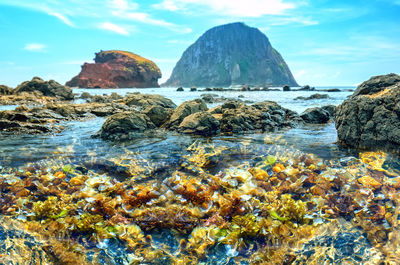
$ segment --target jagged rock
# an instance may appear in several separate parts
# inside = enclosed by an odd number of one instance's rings
[[[360,95],[368,95],[375,94],[391,86],[399,83],[400,81],[400,76],[396,74],[392,73],[387,75],[375,76],[364,82],[357,87],[352,96],[352,97],[356,97]]]
[[[4,85],[0,85],[0,95],[9,95],[13,94],[13,89],[9,87]]]
[[[154,124],[158,127],[159,127],[164,123],[171,117],[172,113],[172,109],[170,108],[165,108],[157,105],[153,105],[146,108],[143,112],[143,114],[147,115]]]
[[[83,92],[80,96],[81,99],[90,99],[92,96],[87,92]]]
[[[14,93],[19,94],[23,92],[36,92],[36,91],[40,92],[45,96],[56,97],[62,100],[73,100],[74,96],[71,88],[62,85],[53,80],[48,81],[44,81],[44,80],[38,77],[34,77],[31,81],[26,81],[22,83],[15,89]]]
[[[178,132],[179,131],[186,134],[191,134],[205,136],[211,136],[219,134],[220,131],[219,126],[219,121],[211,114],[202,110],[201,112],[197,112],[188,116],[183,119],[178,128]]]
[[[204,34],[192,45],[186,50],[174,68],[170,78],[164,85],[167,86],[191,86],[204,87],[208,86],[219,87],[221,86],[225,87],[233,85],[242,84],[256,85],[263,84],[274,86],[281,86],[285,84],[293,86],[298,86],[288,67],[282,57],[271,45],[267,37],[258,29],[249,27],[243,23],[233,23],[216,27],[209,30]]]
[[[158,79],[161,78],[161,72],[155,63],[134,53],[123,51],[112,50],[108,51],[102,51],[96,54],[94,61],[96,63],[86,63],[82,65],[82,69],[78,76],[76,76],[65,84],[72,87],[95,88],[127,88],[136,87],[140,88],[153,87],[159,87],[158,83]]]
[[[130,94],[123,100],[127,106],[134,106],[139,108],[143,110],[148,107],[156,105],[165,108],[176,108],[176,105],[169,99],[163,96],[154,94],[154,95],[150,94],[146,94],[135,93],[131,94]]]
[[[325,105],[327,106],[322,106],[321,108],[329,113],[330,117],[333,118],[334,118],[335,113],[336,109],[336,106],[332,105]]]
[[[315,91],[315,87],[311,87],[308,85],[306,85],[297,90],[298,91]]]
[[[336,108],[335,117],[335,123],[338,135],[339,143],[352,147],[356,147],[366,149],[386,149],[398,152],[400,145],[400,75],[390,74],[388,75],[376,76],[361,84],[350,98],[346,100]]]
[[[323,99],[328,99],[330,98],[328,94],[320,94],[316,93],[318,94],[314,94],[308,97],[306,97],[300,96],[295,98],[294,100],[306,100]]]
[[[183,87],[178,87],[177,90],[179,92],[183,92],[184,91]]]
[[[321,108],[316,107],[314,108],[309,108],[304,111],[300,116],[306,123],[318,124],[322,124],[327,123],[330,119],[330,115],[328,111]]]
[[[197,91],[197,88],[196,87],[192,87],[191,86],[190,91],[193,92]]]
[[[124,112],[112,115],[106,121],[103,125],[99,133],[100,137],[104,139],[111,140],[118,140],[129,139],[132,134],[139,132],[143,132],[148,129],[153,129],[156,127],[146,115],[141,113],[132,111],[133,112]]]
[[[172,129],[176,129],[183,120],[186,117],[194,113],[202,111],[206,111],[208,110],[207,106],[203,100],[201,99],[194,99],[196,100],[187,101],[183,102],[180,106],[177,107],[171,116],[165,127]]]
[[[220,106],[210,110],[209,112],[216,115],[220,122],[221,132],[226,133],[240,133],[258,131],[273,131],[284,128],[289,128],[297,126],[302,120],[296,113],[287,109],[283,108],[278,104],[274,102],[268,101],[259,102],[249,106],[242,102],[238,101],[229,101]]]

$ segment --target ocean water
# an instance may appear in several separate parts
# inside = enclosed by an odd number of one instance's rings
[[[360,155],[359,151],[338,146],[334,122],[322,125],[305,124],[296,128],[273,132],[244,134],[207,138],[160,130],[137,134],[136,138],[122,143],[109,142],[93,137],[101,128],[106,119],[97,117],[83,121],[64,122],[64,131],[50,135],[24,135],[0,134],[0,264],[49,264],[44,261],[58,258],[61,264],[85,264],[89,261],[104,264],[250,264],[256,262],[267,262],[261,264],[315,264],[317,259],[322,264],[377,264],[378,259],[395,261],[387,264],[399,264],[400,232],[398,228],[400,200],[393,186],[393,178],[400,175],[400,161],[397,156],[378,152]],[[101,95],[115,92],[122,95],[132,92],[163,95],[178,105],[187,100],[198,98],[203,94],[215,94],[222,97],[254,102],[270,100],[299,113],[308,108],[340,103],[352,94],[347,86],[339,92],[294,91],[202,92],[177,92],[175,88],[133,89],[74,89],[75,94],[87,93]],[[330,98],[317,100],[293,100],[299,96],[307,97],[315,93],[328,94]],[[382,188],[376,188],[377,183],[360,183],[366,175],[378,181]],[[253,175],[254,169],[263,170],[265,175]],[[12,109],[16,106],[3,106],[3,110]],[[152,195],[156,198],[148,200],[141,198]],[[190,227],[195,216],[199,222]],[[206,156],[209,164],[200,164]],[[174,263],[185,258],[187,263]],[[213,196],[203,197],[209,190]],[[126,169],[133,174],[126,178]],[[237,198],[242,206],[236,209]],[[367,223],[374,219],[373,228]],[[382,250],[377,242],[385,244]],[[357,215],[357,222],[351,221]],[[207,105],[212,107],[221,103]]]
[[[266,140],[271,145],[294,149],[309,153],[313,153],[323,158],[335,158],[350,153],[336,145],[336,131],[333,122],[325,125],[305,125],[298,128],[270,133],[240,135],[229,137],[215,137],[211,139],[182,135],[172,132],[160,131],[156,133],[138,135],[137,140],[124,144],[127,150],[133,151],[147,158],[162,157],[166,150],[179,153],[183,151],[195,141],[215,142],[219,145],[232,145],[233,143],[250,142],[255,146],[265,146]],[[121,153],[121,149],[113,144],[91,137],[100,130],[106,118],[96,118],[84,121],[65,122],[65,131],[52,135],[12,135],[0,137],[0,161],[6,164],[21,164],[50,158],[56,155],[75,160],[84,159],[95,154],[99,157],[111,157]],[[277,91],[219,92],[215,91],[211,92],[190,92],[186,89],[182,92],[177,92],[175,88],[152,88],[148,89],[74,89],[74,93],[79,94],[87,92],[93,95],[110,94],[114,92],[123,95],[130,93],[139,92],[145,94],[160,94],[170,99],[177,105],[187,100],[198,98],[203,94],[214,94],[222,97],[245,100],[256,102],[267,100],[274,101],[286,108],[300,113],[308,108],[322,106],[330,104],[337,105],[353,93],[348,91],[338,92],[293,91],[289,92]],[[308,100],[293,100],[300,96],[307,97],[316,93],[329,94],[330,99]],[[12,109],[16,106],[3,106],[4,109]],[[208,104],[209,108],[223,103]],[[352,87],[343,87],[342,90],[355,89]],[[324,87],[316,89],[327,89],[331,87]]]

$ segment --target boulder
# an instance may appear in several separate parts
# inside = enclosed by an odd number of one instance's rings
[[[9,95],[13,94],[13,89],[10,87],[4,85],[0,85],[0,95]]]
[[[44,81],[44,80],[38,77],[34,77],[31,81],[26,81],[22,83],[15,89],[14,93],[19,94],[23,92],[36,92],[36,91],[40,92],[45,96],[56,97],[62,100],[73,100],[74,96],[70,87],[64,86],[60,84],[53,80],[48,81]]]
[[[211,114],[202,110],[201,112],[197,112],[188,116],[184,118],[180,125],[178,127],[178,131],[187,134],[191,134],[205,136],[211,136],[219,134],[220,130],[219,126],[220,124],[218,120]]]
[[[283,88],[283,92],[284,91],[288,92],[286,91],[291,91],[291,89],[288,85],[284,85],[286,86],[283,86],[282,90]]]
[[[268,101],[259,102],[249,106],[242,102],[238,101],[230,101],[209,111],[211,113],[219,117],[221,132],[226,133],[239,133],[259,131],[273,131],[284,128],[289,128],[297,126],[302,120],[296,113],[287,109],[283,108],[278,104],[274,102]]]
[[[400,82],[400,75],[399,75],[392,73],[387,75],[375,76],[364,82],[357,87],[352,96],[352,97],[356,97],[360,95],[371,95],[381,91]]]
[[[192,87],[191,86],[190,91],[193,92],[197,91],[197,88],[196,87]]]
[[[80,96],[81,99],[90,99],[92,96],[87,92],[83,92]]]
[[[298,91],[314,91],[315,89],[315,87],[311,87],[308,85],[306,85],[297,90]]]
[[[330,98],[328,94],[320,94],[316,93],[318,94],[314,94],[308,97],[306,97],[300,96],[295,98],[294,100],[306,100],[323,99],[328,99]]]
[[[306,123],[318,124],[322,124],[327,123],[330,119],[330,115],[328,111],[321,108],[316,107],[314,108],[309,108],[304,111],[300,116]]]
[[[178,87],[177,90],[179,92],[183,92],[184,91],[183,87]]]
[[[153,123],[158,127],[159,127],[164,123],[171,117],[172,113],[172,109],[170,108],[165,108],[158,105],[154,105],[147,107],[142,113],[148,116]]]
[[[322,106],[321,108],[329,113],[330,117],[333,118],[334,118],[335,113],[336,109],[336,106],[332,105],[324,105],[326,106]]]
[[[398,152],[400,147],[400,75],[391,74],[387,75],[373,77],[359,86],[350,98],[346,100],[336,108],[335,117],[335,125],[337,130],[339,143],[352,147],[367,149],[383,149]]]
[[[142,110],[150,106],[156,106],[154,105],[160,106],[164,108],[176,108],[176,105],[169,99],[163,96],[154,94],[148,94],[132,93],[134,94],[129,94],[123,101],[127,106],[136,107]]]
[[[203,100],[201,99],[194,99],[196,100],[186,101],[184,102],[179,106],[174,111],[166,125],[166,127],[172,129],[176,129],[180,124],[183,120],[186,117],[194,113],[202,111],[206,111],[208,110],[207,106]]]
[[[161,78],[161,72],[155,63],[134,53],[116,50],[112,50],[108,51],[101,51],[97,53],[94,59],[95,63],[84,63],[79,74],[65,84],[72,87],[95,88],[126,88],[137,87],[141,88],[152,87],[159,87],[158,83],[158,79]]]
[[[112,115],[106,121],[103,125],[99,133],[100,137],[107,140],[118,140],[129,139],[134,133],[143,132],[149,129],[153,129],[156,127],[146,115],[135,111],[129,112],[124,112]]]

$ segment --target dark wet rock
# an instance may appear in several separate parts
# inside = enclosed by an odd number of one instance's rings
[[[177,90],[179,92],[183,92],[184,91],[183,87],[178,87]]]
[[[141,113],[132,111],[133,112],[124,112],[112,115],[106,121],[103,125],[99,133],[100,137],[104,139],[113,140],[118,140],[129,139],[132,134],[139,132],[143,132],[148,129],[153,129],[156,127],[146,115]]]
[[[320,94],[316,93],[318,94],[314,94],[308,97],[306,97],[300,96],[295,98],[294,100],[307,100],[324,99],[328,99],[330,98],[328,94]]]
[[[212,91],[214,90],[208,87],[203,90],[205,91]]]
[[[211,114],[205,111],[200,111],[202,112],[197,112],[188,116],[183,119],[178,128],[178,132],[179,131],[186,134],[191,134],[205,136],[211,136],[219,134],[220,131],[219,126],[219,121]]]
[[[166,108],[175,108],[176,106],[171,100],[163,96],[154,94],[154,95],[150,94],[146,94],[134,93],[133,94],[129,94],[126,98],[123,99],[123,102],[128,106],[133,106],[139,108],[140,110],[144,110],[146,108],[150,106],[157,105]]]
[[[80,96],[81,99],[90,99],[92,96],[87,92],[83,92]]]
[[[156,105],[152,106],[150,106],[145,109],[142,113],[148,116],[153,123],[158,127],[159,127],[164,123],[171,117],[172,113],[173,112],[171,108],[166,108]]]
[[[4,85],[0,85],[0,95],[9,95],[13,94],[13,89],[10,87]]]
[[[56,97],[62,100],[73,100],[74,96],[71,88],[62,85],[53,80],[48,81],[44,81],[44,80],[38,77],[34,77],[31,81],[26,81],[22,83],[15,89],[14,93],[19,94],[22,92],[30,92],[39,91],[45,96]]]
[[[283,92],[284,91],[288,92],[286,91],[291,91],[291,89],[288,85],[284,85],[286,86],[283,86],[282,90],[283,88]]]
[[[339,142],[350,147],[356,147],[366,149],[385,149],[394,151],[398,151],[400,146],[400,77],[394,74],[390,74],[385,76],[379,76],[373,77],[359,86],[351,97],[338,106],[335,113],[335,123],[338,135]]]
[[[302,121],[300,117],[294,112],[283,108],[278,104],[274,102],[268,101],[259,102],[249,106],[242,102],[238,101],[229,101],[220,106],[210,110],[209,112],[215,115],[219,119],[222,133],[240,133],[258,131],[273,131],[284,128],[296,127],[298,123]]]
[[[311,87],[308,85],[306,85],[296,90],[297,91],[315,91],[315,87]]]
[[[319,90],[317,91],[330,92],[341,92],[341,90],[337,88],[333,88],[329,89],[325,89]]]
[[[300,116],[306,123],[318,124],[322,124],[326,123],[330,120],[330,116],[329,112],[321,108],[316,107],[314,108],[309,108],[304,111]]]
[[[361,95],[371,95],[381,91],[400,82],[400,75],[399,75],[392,73],[393,74],[382,75],[373,77],[359,85],[351,97],[355,97]]]
[[[246,85],[243,85],[241,89],[241,91],[250,91],[250,86]]]
[[[191,86],[190,91],[193,92],[197,91],[197,88],[196,87],[192,87]]]
[[[325,105],[327,106],[322,106],[321,108],[329,113],[330,117],[333,118],[335,114],[336,108],[336,106],[332,105]]]
[[[49,110],[45,110],[41,108],[35,108],[31,110],[23,107],[19,108],[20,109],[9,111],[4,111],[0,112],[0,132],[10,132],[20,134],[39,134],[55,132],[59,132],[63,128],[59,124],[60,121],[64,120],[64,117],[56,113]]]
[[[183,120],[186,117],[194,113],[202,111],[206,111],[208,110],[207,106],[203,100],[201,99],[194,99],[196,100],[187,101],[183,102],[180,106],[177,107],[171,116],[169,121],[166,123],[165,127],[172,129],[176,129]]]

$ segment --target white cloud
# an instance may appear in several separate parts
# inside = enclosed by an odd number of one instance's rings
[[[48,15],[57,17],[57,18],[63,22],[67,25],[72,27],[74,26],[72,22],[65,16],[59,13],[53,12],[48,12]]]
[[[220,15],[230,16],[237,17],[260,17],[264,15],[272,15],[283,14],[287,10],[295,8],[295,5],[292,3],[287,3],[282,0],[233,0],[217,0],[219,1],[211,0],[164,0],[160,3],[152,6],[159,9],[163,9],[171,11],[186,10],[191,9],[191,6],[201,6],[210,10],[211,10]]]
[[[121,26],[108,22],[105,22],[98,25],[99,28],[102,29],[114,32],[121,35],[129,36],[130,33],[129,33],[127,29],[126,29]]]
[[[24,47],[25,50],[36,52],[41,52],[45,50],[46,46],[47,45],[36,43],[28,43],[30,44],[26,44]]]
[[[192,28],[183,27],[170,22],[168,22],[164,20],[156,19],[152,18],[149,14],[140,12],[130,12],[118,11],[114,11],[113,10],[112,15],[121,19],[133,20],[136,21],[147,24],[159,26],[167,28],[173,31],[179,32],[182,33],[188,33],[192,32]]]

